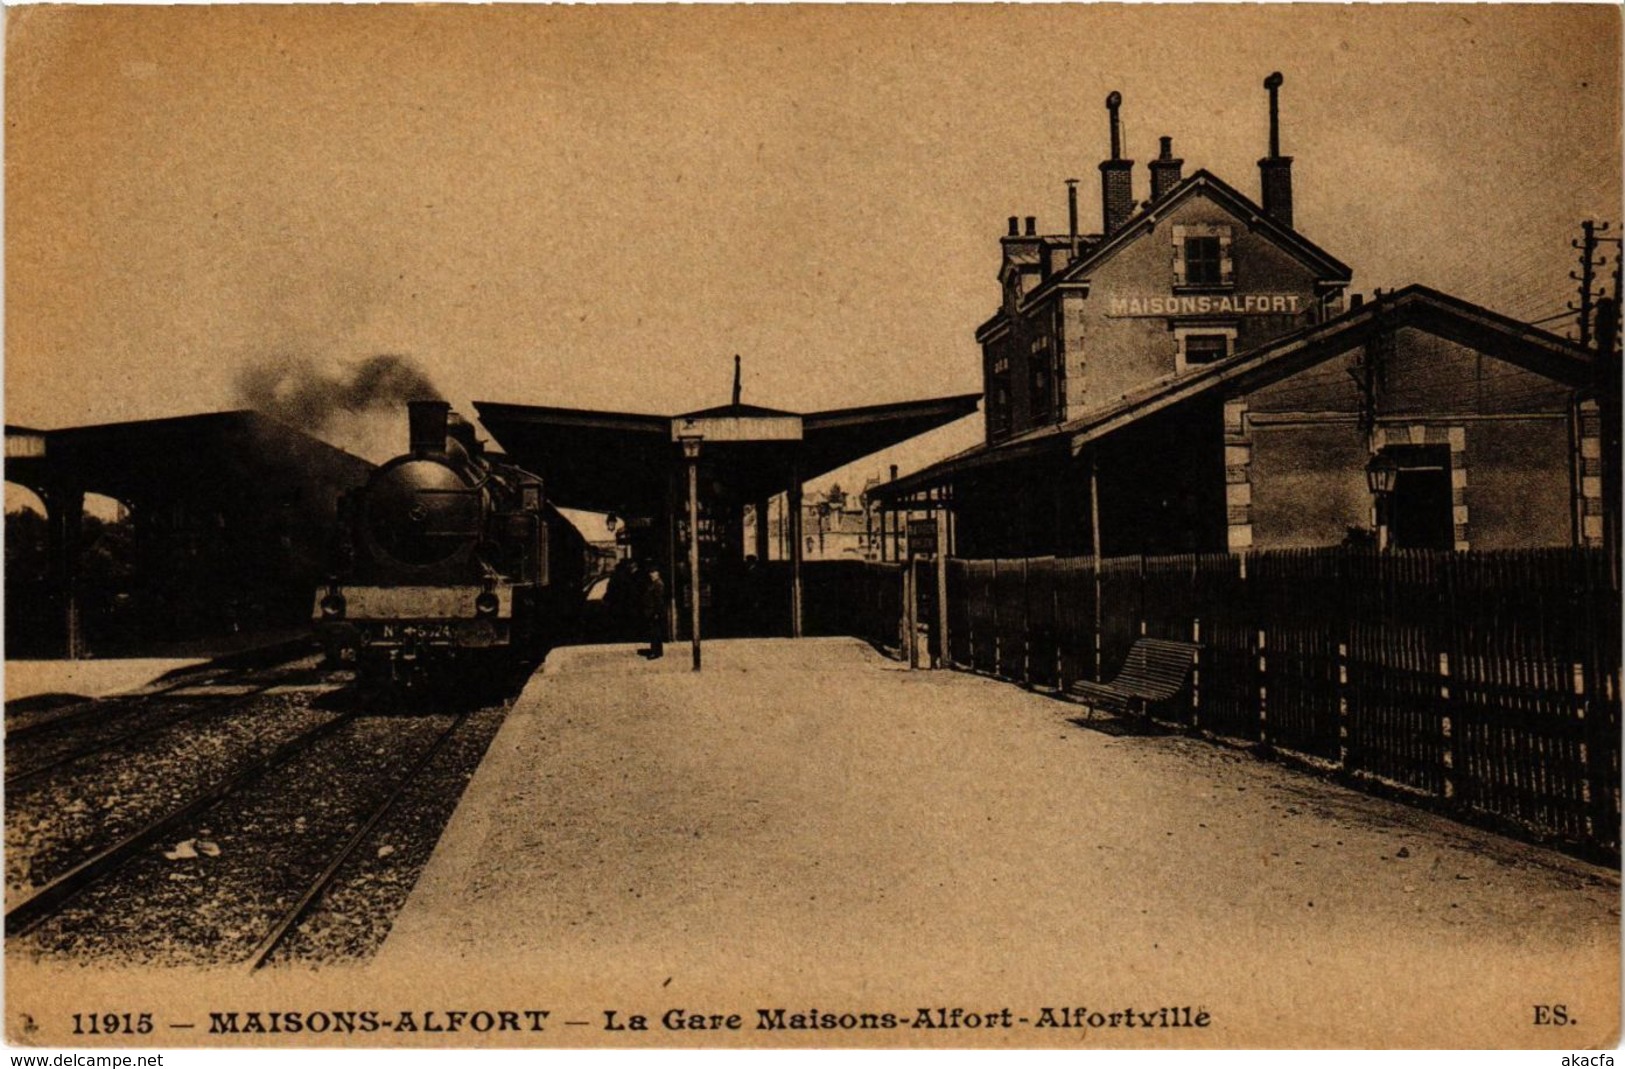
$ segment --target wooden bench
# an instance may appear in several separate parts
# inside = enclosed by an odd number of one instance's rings
[[[1123,664],[1113,679],[1107,682],[1074,681],[1068,688],[1069,694],[1088,704],[1144,713],[1148,703],[1165,701],[1177,695],[1185,686],[1200,646],[1190,642],[1142,637],[1134,641]]]

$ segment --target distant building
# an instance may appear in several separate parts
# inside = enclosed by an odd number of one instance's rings
[[[1435,291],[1413,287],[1366,302],[1344,299],[1352,272],[1295,228],[1290,157],[1280,155],[1272,75],[1270,153],[1260,161],[1261,204],[1204,170],[1185,175],[1167,137],[1150,168],[1150,199],[1140,204],[1133,195],[1133,163],[1120,158],[1116,93],[1111,99],[1112,157],[1102,163],[1102,228],[1098,234],[1079,234],[1074,183],[1068,232],[1040,234],[1032,216],[1001,239],[1000,307],[976,332],[982,348],[987,423],[984,443],[872,492],[892,509],[949,500],[957,554],[969,557],[1071,555],[1153,553],[1318,546],[1350,541],[1445,549],[1591,544],[1601,540],[1600,450],[1589,352],[1564,339]]]
[[[863,493],[850,494],[837,483],[822,493],[804,496],[802,503],[801,531],[803,559],[810,561],[841,560],[881,560],[882,518],[877,502],[870,499],[869,491],[880,484],[880,479],[870,478]],[[770,559],[787,559],[785,526],[780,499],[770,510],[768,522]],[[754,534],[754,516],[746,520],[747,535]]]

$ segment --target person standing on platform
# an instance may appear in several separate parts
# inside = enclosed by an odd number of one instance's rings
[[[659,568],[651,566],[647,570],[641,598],[641,611],[650,641],[649,649],[638,652],[648,659],[657,659],[663,656],[665,629],[665,589]]]

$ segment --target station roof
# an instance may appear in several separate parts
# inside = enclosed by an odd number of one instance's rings
[[[704,453],[726,469],[726,482],[742,501],[754,501],[784,492],[793,476],[805,481],[975,412],[981,395],[976,393],[923,400],[805,413],[743,405],[727,405],[674,415],[654,415],[474,401],[481,422],[515,462],[543,477],[550,500],[565,507],[633,515],[653,515],[661,509],[671,472],[680,458],[673,431],[679,421],[728,420],[799,421],[798,440],[736,441],[706,444]]]
[[[947,484],[959,475],[1066,447],[1076,456],[1086,445],[1166,409],[1221,389],[1244,392],[1262,387],[1349,351],[1377,331],[1413,327],[1503,360],[1583,392],[1594,382],[1594,354],[1573,341],[1427,287],[1415,285],[1379,297],[1322,323],[1309,326],[1222,361],[1151,383],[1072,421],[1036,429],[996,443],[979,445],[870,491],[882,500],[895,500]]]
[[[215,498],[223,502],[258,498],[262,491],[309,483],[337,486],[358,485],[374,467],[371,463],[254,411],[229,411],[167,418],[45,430],[6,425],[6,479],[47,495],[59,487],[104,495],[132,504],[181,498]]]

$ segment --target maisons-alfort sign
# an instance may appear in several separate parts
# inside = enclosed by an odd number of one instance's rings
[[[1108,315],[1115,317],[1194,315],[1267,315],[1296,314],[1302,309],[1302,295],[1273,293],[1227,294],[1179,294],[1163,296],[1123,297],[1110,297]]]

